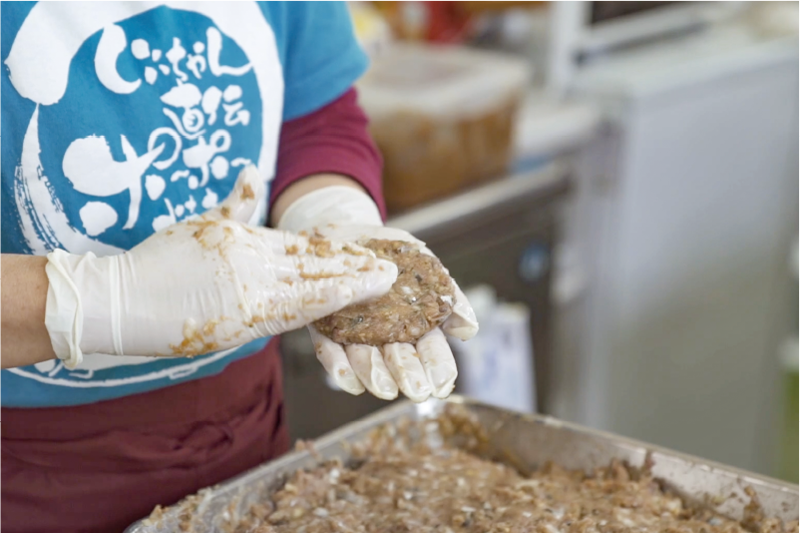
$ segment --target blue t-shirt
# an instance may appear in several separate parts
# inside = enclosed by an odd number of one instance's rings
[[[281,122],[312,112],[342,95],[365,70],[368,61],[355,40],[346,5],[338,2],[54,2],[38,3],[2,2],[2,252],[43,255],[58,247],[73,253],[115,254],[131,248],[158,230],[214,207],[229,194],[241,167],[253,162],[267,182],[273,178]],[[77,405],[139,393],[218,373],[232,361],[262,349],[266,339],[236,349],[194,358],[153,358],[89,354],[80,368],[71,372],[56,360],[2,371],[2,405],[8,408]],[[261,224],[267,219],[266,197],[259,212]]]

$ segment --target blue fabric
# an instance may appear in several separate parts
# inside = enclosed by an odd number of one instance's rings
[[[272,179],[280,122],[313,112],[342,95],[367,68],[367,59],[356,42],[345,3],[334,2],[195,3],[173,8],[149,3],[96,4],[4,2],[0,6],[2,68],[1,169],[1,252],[42,255],[58,247],[74,253],[112,254],[128,250],[159,229],[212,208],[230,193],[241,166],[258,162],[264,179]],[[263,348],[264,339],[228,353],[185,359],[87,360],[88,367],[70,372],[55,360],[20,369],[2,370],[2,406],[27,407],[77,405],[139,393],[221,372],[232,361]]]

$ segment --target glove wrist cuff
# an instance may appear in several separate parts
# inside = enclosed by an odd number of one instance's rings
[[[83,361],[83,354],[80,346],[83,330],[83,318],[82,299],[70,273],[73,269],[71,263],[72,256],[61,249],[54,251],[47,256],[48,262],[45,268],[49,283],[46,302],[45,325],[48,331],[53,349],[56,355],[69,370],[75,369]]]
[[[335,185],[315,190],[299,198],[286,209],[278,224],[278,229],[293,232],[297,232],[327,225],[333,223],[340,225],[362,225],[379,226],[383,225],[379,209],[371,197],[367,194],[351,187]]]
[[[69,370],[81,365],[84,353],[103,353],[119,355],[123,353],[120,322],[121,303],[120,298],[120,255],[98,258],[93,254],[75,255],[59,249],[47,255],[48,262],[45,268],[49,283],[45,314],[45,322],[55,354]]]

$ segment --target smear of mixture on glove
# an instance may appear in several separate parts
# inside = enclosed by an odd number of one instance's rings
[[[441,324],[451,313],[454,300],[454,286],[448,272],[437,258],[423,253],[417,245],[403,241],[373,239],[361,245],[374,251],[377,257],[394,262],[398,267],[398,277],[391,290],[382,297],[348,307],[313,323],[319,332],[340,344],[364,344],[376,346],[392,343],[413,343],[425,334]]]

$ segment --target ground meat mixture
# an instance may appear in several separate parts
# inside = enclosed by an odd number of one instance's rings
[[[480,458],[476,455],[452,446],[429,446],[423,443],[407,444],[392,431],[384,431],[354,450],[355,461],[348,466],[334,460],[312,470],[296,472],[264,505],[256,505],[235,531],[239,533],[310,533],[333,532],[374,533],[410,532],[427,533],[491,533],[523,532],[546,533],[743,533],[747,531],[740,523],[686,505],[680,498],[665,492],[647,470],[633,469],[617,461],[589,473],[567,470],[549,463],[529,475],[523,475],[508,466]],[[748,530],[763,533],[797,533],[797,521],[787,524],[777,520],[764,520]]]
[[[371,301],[350,306],[313,324],[324,335],[341,344],[366,344],[376,346],[397,342],[412,343],[439,325],[451,314],[454,297],[454,287],[449,274],[437,258],[422,253],[417,245],[409,242],[372,239],[363,245],[374,251],[378,257],[392,261],[398,266],[398,277],[388,294]]]

